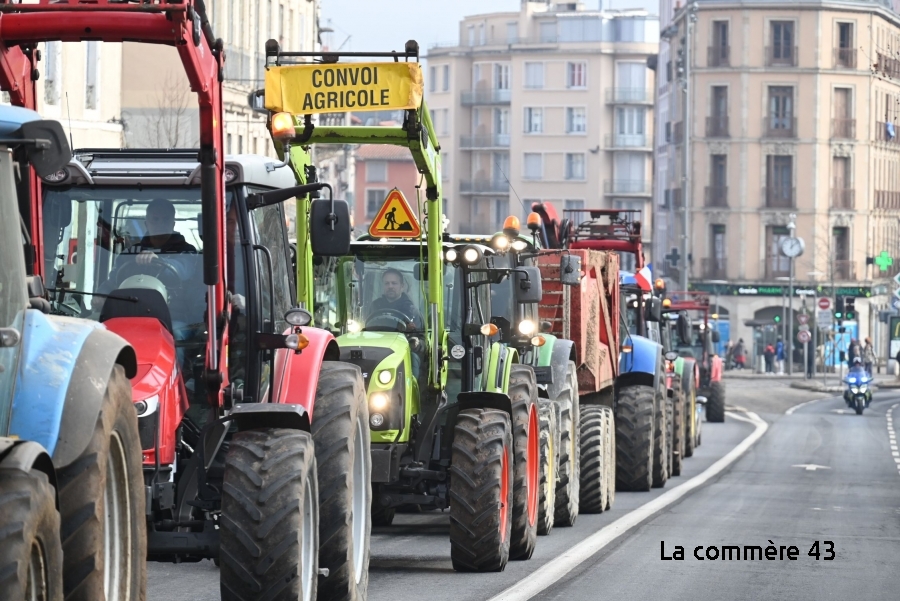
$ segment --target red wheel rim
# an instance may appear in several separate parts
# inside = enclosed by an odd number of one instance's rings
[[[508,536],[508,530],[507,526],[508,522],[509,504],[509,466],[508,455],[509,451],[508,447],[504,445],[501,463],[500,500],[500,512],[499,529],[501,536],[501,542],[505,542]]]
[[[537,411],[537,406],[532,404],[529,414],[529,419],[527,453],[527,475],[526,479],[527,491],[527,513],[529,526],[535,524],[538,510],[539,463],[539,431]]]

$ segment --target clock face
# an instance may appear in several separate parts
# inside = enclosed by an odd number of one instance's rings
[[[802,238],[786,238],[782,241],[781,248],[782,252],[787,256],[793,258],[801,255],[804,249],[804,244]]]

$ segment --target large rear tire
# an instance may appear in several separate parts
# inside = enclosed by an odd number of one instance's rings
[[[608,507],[610,484],[607,480],[610,471],[607,464],[609,457],[607,429],[612,424],[607,424],[607,414],[605,407],[597,405],[581,405],[580,412],[581,471],[580,494],[580,512],[588,514],[602,513]]]
[[[372,497],[371,486],[371,463],[369,417],[364,384],[359,367],[348,363],[324,361],[320,370],[311,430],[315,446],[319,491],[319,565],[329,570],[328,576],[319,576],[318,595],[322,598],[337,601],[360,601],[366,598],[369,571]]]
[[[540,437],[541,441],[540,450],[540,475],[538,509],[538,525],[537,532],[539,536],[549,535],[553,528],[555,515],[555,495],[559,447],[559,436],[558,423],[559,407],[555,402],[544,399],[539,399]]]
[[[27,473],[16,470],[9,470],[0,477],[0,598],[12,601],[24,600],[59,601],[63,600],[63,557],[60,539],[60,518],[56,508],[55,492],[46,474],[33,470]]]
[[[284,429],[262,429],[239,432],[233,436],[225,461],[220,532],[220,589],[222,601],[248,601],[261,599],[311,601],[316,599],[319,548],[318,499],[316,461],[312,436],[304,431]]]
[[[130,382],[121,366],[115,365],[111,374],[89,444],[78,458],[57,470],[62,545],[64,562],[63,577],[65,600],[70,601],[137,601],[146,598],[146,521],[142,453]]]
[[[580,452],[579,397],[575,362],[569,361],[567,371],[567,384],[555,401],[559,407],[559,425],[560,437],[558,471],[555,505],[555,526],[572,527],[579,513],[580,481]]]
[[[530,560],[536,546],[540,473],[540,434],[537,402],[538,398],[536,380],[532,366],[514,363],[511,367],[508,391],[512,406],[512,419],[514,446],[514,472],[512,530],[510,546],[510,560]]]
[[[654,450],[654,488],[663,488],[671,475],[671,467],[670,460],[672,453],[673,400],[663,391],[662,395],[660,409],[657,413],[657,426]]]
[[[695,380],[693,374],[693,365],[686,362],[683,368],[682,383],[682,391],[685,404],[686,422],[685,457],[689,457],[693,456],[695,448],[699,445],[699,430],[702,422],[698,419],[696,397]],[[686,377],[685,374],[691,374]]]
[[[606,510],[611,509],[615,501],[616,483],[616,434],[614,414],[612,408],[604,406],[603,408],[604,412],[607,456],[607,480],[608,489]]]
[[[463,572],[502,572],[508,563],[512,521],[513,485],[513,440],[511,423],[507,412],[491,409],[469,409],[460,412],[454,429],[450,474],[450,536],[452,565],[455,570]]]
[[[683,388],[680,377],[676,376],[673,381],[673,388],[675,392],[672,415],[673,427],[671,464],[671,476],[680,476],[682,472],[683,464],[685,453],[687,426],[684,395]]]
[[[721,423],[725,421],[725,391],[723,383],[720,381],[712,382],[708,388],[708,392],[706,409],[707,421],[715,423]]]
[[[647,491],[651,490],[652,480],[655,417],[655,390],[649,386],[632,385],[619,390],[615,417],[616,435],[616,487],[618,491]]]

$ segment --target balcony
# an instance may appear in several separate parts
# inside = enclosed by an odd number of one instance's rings
[[[654,103],[653,90],[642,88],[606,88],[606,104],[630,104],[651,105]]]
[[[501,181],[495,180],[470,180],[460,182],[460,192],[463,194],[509,194],[509,184],[506,180]]]
[[[832,119],[831,134],[831,139],[855,139],[856,135],[855,128],[855,119],[839,118]]]
[[[511,89],[480,89],[478,90],[466,90],[461,92],[461,102],[463,106],[488,105],[495,105],[510,104],[511,98]]]
[[[773,280],[780,277],[788,277],[790,274],[790,262],[789,258],[783,255],[766,255],[761,272],[766,280]]]
[[[763,188],[763,196],[766,208],[794,208],[795,204],[795,188],[791,187],[773,186]]]
[[[833,275],[835,280],[850,281],[856,281],[855,267],[855,263],[850,260],[833,260]]]
[[[896,210],[900,209],[900,192],[881,190],[875,190],[874,208],[879,209],[891,209]]]
[[[652,149],[650,136],[645,134],[607,134],[604,139],[604,147],[608,149],[644,149],[650,151]]]
[[[701,277],[704,279],[710,279],[723,280],[727,279],[727,258],[714,258],[701,258]]]
[[[727,208],[728,204],[727,200],[728,194],[728,186],[707,186],[705,189],[705,206],[708,207]]]
[[[725,138],[729,137],[729,121],[727,116],[714,116],[706,118],[706,136],[710,138]]]
[[[471,149],[484,149],[509,148],[510,144],[510,134],[489,134],[487,135],[466,135],[460,137],[460,149],[464,150]]]
[[[708,46],[708,67],[726,67],[730,66],[730,46]]]
[[[797,63],[798,50],[796,46],[768,46],[766,49],[766,66],[781,66],[796,67]]]
[[[875,136],[877,141],[884,142],[890,144],[900,144],[900,125],[890,122],[881,122],[876,122]]]
[[[679,145],[683,143],[684,139],[684,126],[683,122],[674,122],[672,129],[671,142],[674,144]]]
[[[770,138],[784,138],[788,139],[797,137],[797,118],[788,116],[769,116],[763,120],[763,137]]]
[[[834,64],[835,68],[851,68],[855,69],[857,66],[857,50],[854,48],[836,48],[832,51],[834,52]]]
[[[852,210],[855,208],[855,190],[846,188],[831,188],[831,209]]]
[[[651,181],[647,180],[614,179],[604,181],[604,193],[610,195],[651,196]]]

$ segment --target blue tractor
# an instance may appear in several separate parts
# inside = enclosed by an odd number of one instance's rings
[[[143,600],[146,586],[145,491],[141,468],[141,448],[129,380],[136,370],[135,352],[125,341],[96,322],[50,315],[41,277],[27,275],[25,256],[36,256],[25,226],[34,213],[28,202],[28,188],[37,184],[37,177],[52,177],[72,156],[59,122],[43,120],[32,110],[0,106],[0,599]],[[91,257],[81,257],[79,269],[91,269]],[[96,228],[97,223],[71,223],[72,228]]]

